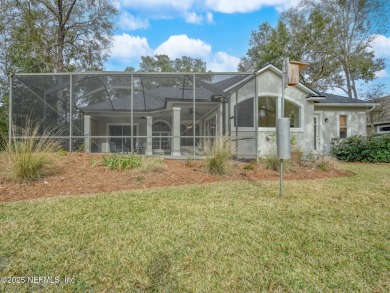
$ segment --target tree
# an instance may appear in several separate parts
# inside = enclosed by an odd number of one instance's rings
[[[139,71],[142,72],[206,72],[206,62],[205,62],[198,58],[194,58],[186,56],[172,60],[166,55],[160,54],[162,55],[157,54],[153,56],[142,56],[141,59],[140,67]]]
[[[385,106],[386,101],[384,98],[386,94],[384,93],[385,85],[383,84],[376,84],[366,89],[362,96],[367,101],[380,104],[380,105],[371,110],[372,111],[367,112],[367,122],[370,126],[371,131],[373,134],[374,130],[374,123],[377,122],[381,122],[385,120],[386,114],[386,104]]]
[[[276,29],[266,23],[259,26],[259,31],[252,32],[250,43],[251,47],[248,51],[247,56],[242,58],[238,70],[243,71],[261,67],[271,62],[280,67],[283,57],[308,61],[311,65],[308,70],[302,73],[303,82],[316,89],[323,90],[330,88],[342,88],[350,98],[358,98],[356,80],[372,81],[375,77],[375,72],[384,68],[384,59],[376,59],[371,49],[371,45],[375,34],[382,33],[387,29],[386,25],[389,10],[385,0],[302,0],[296,8],[292,8],[282,13]],[[375,24],[370,23],[375,18]]]
[[[6,21],[10,21],[14,25],[2,27],[7,40],[7,47],[8,61],[14,71],[24,71],[33,72],[52,71],[59,72],[79,70],[98,70],[103,68],[103,63],[108,56],[108,52],[114,27],[112,18],[117,11],[109,0],[51,0],[19,1],[3,0],[5,8],[8,12]],[[14,5],[6,5],[12,3]]]
[[[0,100],[0,150],[1,150],[3,146],[4,146],[8,139],[8,95],[3,95]]]
[[[59,72],[91,70],[103,70],[103,63],[107,59],[114,27],[113,20],[116,10],[111,1],[107,0],[16,0],[1,0],[2,9],[1,16],[5,16],[0,22],[0,35],[5,45],[1,48],[2,78],[6,77],[10,72]],[[66,107],[67,99],[60,90],[55,98],[58,125],[66,118]],[[60,84],[64,82],[63,76],[58,76],[53,82]]]

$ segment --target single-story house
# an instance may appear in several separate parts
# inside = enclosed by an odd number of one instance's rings
[[[62,133],[58,138],[66,142],[70,150],[81,149],[87,152],[140,152],[148,155],[159,154],[176,157],[202,156],[204,144],[216,137],[229,137],[233,142],[233,151],[241,158],[254,158],[275,153],[275,134],[276,118],[281,110],[282,72],[273,65],[269,65],[253,73],[112,73],[65,73],[52,75],[16,74],[11,79],[11,101],[10,106],[11,122],[20,132],[27,117],[32,117],[46,127],[54,125],[61,129]],[[300,83],[293,87],[288,87],[285,91],[284,116],[290,118],[291,133],[295,146],[306,152],[325,154],[329,153],[332,139],[367,134],[366,113],[378,104],[320,92],[318,92]],[[13,132],[17,136],[21,134]]]

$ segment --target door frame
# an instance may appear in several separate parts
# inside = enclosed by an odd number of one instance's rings
[[[109,144],[110,140],[110,126],[130,126],[133,124],[129,123],[124,123],[117,122],[113,123],[106,123],[106,135],[107,133],[106,143]],[[133,134],[133,137],[138,135],[139,131],[139,125],[138,123],[134,123],[133,126],[135,126],[136,130],[136,132],[137,133]],[[136,146],[138,142],[138,138],[133,138],[135,139],[134,150],[134,151],[136,150]],[[130,152],[132,151],[130,150],[129,150]]]

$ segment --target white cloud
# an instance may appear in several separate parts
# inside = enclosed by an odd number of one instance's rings
[[[195,39],[191,38],[184,34],[185,35],[176,35],[170,36],[168,40],[164,42],[155,50],[155,54],[165,54],[172,58],[179,58],[183,56],[190,56],[190,57],[206,59],[211,53],[211,46],[199,39]]]
[[[112,0],[111,2],[115,8],[119,11],[121,8],[120,0]]]
[[[241,13],[257,11],[258,10],[265,6],[272,6],[278,8],[283,7],[285,8],[293,6],[292,4],[296,4],[297,0],[242,0],[238,1],[226,0],[205,0],[205,6],[210,9],[217,12],[226,13]]]
[[[375,73],[375,77],[378,78],[385,78],[389,77],[389,76],[386,70],[384,69],[381,70]]]
[[[185,19],[187,23],[197,24],[201,24],[203,22],[203,18],[202,16],[195,13],[196,12],[190,12],[192,13],[187,13]]]
[[[194,58],[200,58],[207,62],[207,68],[215,72],[233,71],[237,71],[237,66],[240,60],[240,59],[234,56],[228,54],[224,52],[218,52],[214,54],[210,45],[200,39],[196,39],[190,38],[186,35],[173,35],[175,36],[170,36],[168,40],[161,44],[154,52],[156,54],[164,54],[168,55],[172,59],[176,58],[180,58],[183,56],[188,56]]]
[[[387,37],[383,35],[376,35],[374,40],[372,42],[372,48],[375,54],[375,57],[378,58],[390,58],[390,37]]]
[[[206,16],[207,22],[211,24],[213,24],[214,23],[213,14],[209,12],[206,14]]]
[[[207,69],[217,72],[235,72],[240,59],[225,52],[221,52],[213,53],[211,45],[199,39],[190,38],[186,35],[175,35],[171,36],[154,50],[150,47],[146,38],[142,38],[138,36],[133,36],[125,33],[121,35],[115,35],[113,38],[113,46],[111,52],[111,56],[108,62],[110,70],[123,70],[124,67],[129,65],[137,67],[141,60],[141,56],[150,56],[156,54],[167,54],[171,59],[180,58],[183,56],[188,56],[194,58],[200,58],[207,62]]]
[[[224,52],[217,52],[216,54],[212,55],[210,59],[211,59],[210,62],[207,62],[208,66],[208,70],[209,69],[214,72],[235,72],[237,71],[237,67],[240,60],[240,59],[234,56],[228,54]]]
[[[146,38],[142,38],[137,36],[130,35],[125,33],[121,35],[115,35],[113,38],[113,45],[111,51],[111,59],[118,60],[122,60],[125,62],[136,59],[140,59],[141,56],[149,55],[153,53],[148,43]]]
[[[122,8],[127,8],[139,11],[147,12],[147,17],[156,18],[162,18],[184,16],[187,22],[198,24],[200,23],[200,18],[205,19],[211,24],[213,19],[210,12],[229,13],[244,13],[257,11],[266,6],[270,7],[274,7],[279,11],[297,5],[300,0],[141,0],[137,1],[133,0],[118,0]],[[202,12],[206,13],[205,18],[198,13]]]
[[[119,21],[119,25],[122,29],[126,31],[130,31],[149,27],[149,23],[147,19],[142,18],[138,18],[126,12],[125,12],[120,15]]]
[[[150,10],[158,10],[162,8],[167,9],[169,8],[174,10],[185,11],[190,9],[195,1],[196,0],[141,0],[137,1],[133,0],[120,0],[123,7],[132,8],[136,8]]]

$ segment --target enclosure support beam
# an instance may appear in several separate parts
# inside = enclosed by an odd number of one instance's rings
[[[255,141],[256,157],[256,161],[259,161],[259,136],[258,129],[259,131],[258,120],[259,116],[258,111],[258,79],[256,74],[255,76],[255,90],[254,101],[255,115],[254,119],[255,133]]]
[[[234,115],[235,131],[235,147],[236,159],[238,159],[238,91],[237,89],[235,96],[236,100],[235,107]]]
[[[146,143],[146,147],[145,154],[148,155],[152,155],[152,135],[153,120],[152,116],[146,116],[146,132],[147,136]]]
[[[85,115],[84,118],[84,130],[85,136],[84,141],[85,151],[86,153],[90,153],[91,151],[91,137],[90,139],[91,133],[91,116],[87,115]]]
[[[180,156],[181,154],[180,147],[180,116],[181,108],[179,107],[173,107],[172,112],[172,147],[171,145],[172,150],[171,155],[174,156]]]
[[[196,105],[195,101],[196,97],[196,77],[194,73],[193,75],[192,81],[193,83],[193,123],[192,127],[193,135],[193,160],[195,160],[196,156],[196,149],[195,151],[196,143],[196,136],[195,138],[196,132]]]
[[[134,117],[133,119],[134,112],[133,108],[134,104],[134,76],[135,75],[131,74],[131,154],[134,154],[134,143],[133,139],[134,135],[133,131],[134,129]]]
[[[73,76],[71,73],[70,78],[70,94],[69,113],[69,152],[72,152],[73,150]]]
[[[13,92],[13,75],[10,75],[10,79],[9,99],[9,111],[8,134],[8,141],[9,145],[11,145],[12,133],[12,110]]]

